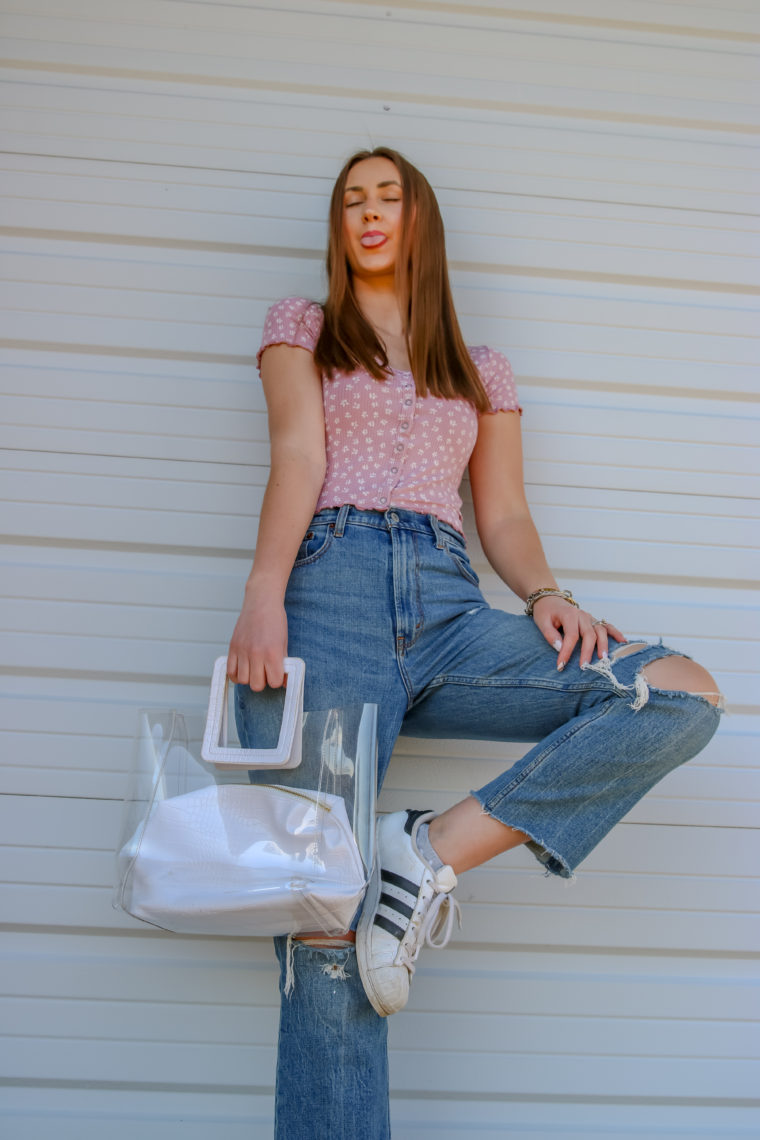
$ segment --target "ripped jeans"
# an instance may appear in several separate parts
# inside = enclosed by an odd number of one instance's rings
[[[357,702],[378,704],[379,762],[381,782],[398,735],[538,743],[498,778],[473,793],[488,814],[530,836],[529,848],[549,872],[566,877],[654,784],[705,746],[718,726],[719,709],[701,696],[649,687],[640,674],[645,664],[676,652],[661,645],[644,645],[599,664],[580,670],[577,650],[562,673],[556,670],[556,654],[529,617],[491,609],[481,594],[460,534],[435,518],[396,508],[383,513],[344,507],[316,514],[300,549],[288,586],[289,653],[307,661],[305,707],[317,709]],[[389,1134],[384,1023],[364,999],[352,949],[322,951],[295,942],[293,994],[283,1000],[277,1086],[277,1140],[335,1140],[361,1135],[362,1140],[384,1140]],[[248,688],[237,686],[236,711],[241,743],[251,742],[253,699]],[[278,941],[278,954],[285,968],[284,940]]]

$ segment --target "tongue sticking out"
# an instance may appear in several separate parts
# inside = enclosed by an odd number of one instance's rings
[[[362,236],[361,241],[362,246],[366,248],[373,248],[384,244],[387,239],[385,235],[381,233],[370,233]]]

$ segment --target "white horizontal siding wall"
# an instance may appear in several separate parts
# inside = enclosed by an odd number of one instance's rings
[[[265,409],[252,364],[267,304],[286,294],[321,296],[327,198],[340,161],[356,147],[387,142],[408,154],[433,180],[446,217],[454,286],[467,339],[506,350],[521,384],[530,500],[556,572],[594,612],[613,617],[632,636],[662,637],[714,671],[734,711],[703,755],[662,783],[592,854],[573,888],[543,878],[523,852],[464,876],[465,927],[450,950],[422,959],[408,1011],[391,1021],[394,1137],[728,1137],[760,1134],[757,1090],[758,630],[757,114],[760,7],[756,1],[540,0],[518,9],[495,3],[196,0],[1,0],[2,462],[3,466],[1,906],[2,1133],[11,1140],[121,1138],[263,1138],[270,1134],[276,1012],[274,959],[266,942],[180,938],[145,930],[110,909],[111,856],[139,706],[202,706],[211,663],[229,639],[253,547],[267,464]],[[517,746],[399,741],[381,806],[446,805],[521,755]],[[516,607],[473,546],[490,600]]]

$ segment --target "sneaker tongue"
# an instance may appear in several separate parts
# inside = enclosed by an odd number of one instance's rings
[[[435,877],[436,891],[448,893],[456,887],[457,883],[457,878],[451,866],[447,864],[435,873]]]

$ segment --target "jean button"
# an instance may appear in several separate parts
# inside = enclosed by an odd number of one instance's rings
[[[394,523],[398,523],[399,517],[395,512],[391,512],[388,517],[390,522]],[[384,502],[386,499],[381,500]]]

